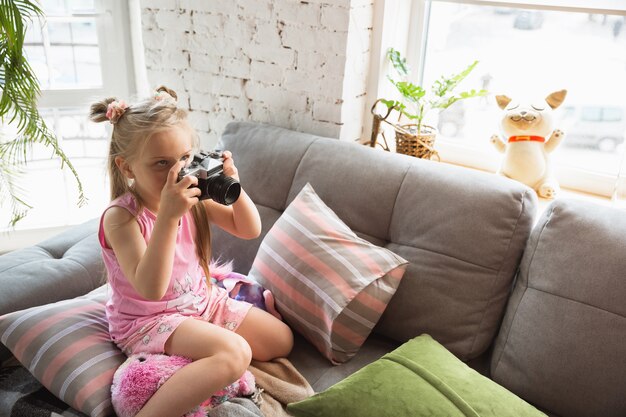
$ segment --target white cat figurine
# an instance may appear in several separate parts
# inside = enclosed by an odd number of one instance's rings
[[[554,199],[560,189],[558,183],[551,173],[549,158],[548,154],[556,148],[565,136],[561,130],[554,128],[553,110],[561,105],[565,98],[567,91],[561,90],[548,95],[545,99],[527,103],[514,100],[504,95],[495,96],[498,106],[504,111],[500,126],[505,136],[504,142],[498,134],[492,135],[491,141],[498,151],[505,154],[498,173],[523,183],[534,189],[541,198]]]

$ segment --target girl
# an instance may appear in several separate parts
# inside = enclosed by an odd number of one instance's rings
[[[178,182],[178,173],[192,157],[198,145],[197,135],[187,122],[185,111],[177,107],[175,92],[160,86],[154,96],[132,105],[110,98],[92,105],[90,119],[97,122],[109,121],[113,126],[108,162],[112,202],[102,215],[99,238],[112,292],[106,308],[112,340],[127,354],[142,352],[178,355],[191,358],[194,362],[176,372],[148,401],[138,416],[168,416],[179,417],[243,374],[252,358],[263,361],[288,355],[293,345],[293,336],[288,326],[271,315],[246,303],[230,299],[225,291],[215,286],[207,286],[210,245],[209,224],[213,223],[239,238],[252,239],[260,235],[260,218],[255,206],[244,190],[233,206],[223,206],[211,200],[199,201],[200,190],[196,187],[197,178],[189,175]],[[230,152],[224,151],[223,173],[238,180],[238,174]]]

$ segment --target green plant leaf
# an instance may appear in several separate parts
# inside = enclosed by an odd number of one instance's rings
[[[387,56],[391,63],[396,70],[401,76],[406,77],[410,74],[410,69],[406,63],[406,59],[401,56],[400,52],[392,48],[387,51]]]
[[[409,82],[404,81],[394,82],[392,81],[400,93],[403,97],[411,102],[415,103],[419,103],[420,99],[423,98],[426,92],[422,87]]]
[[[462,99],[466,99],[469,98],[486,96],[488,93],[488,91],[483,89],[477,91],[473,89],[471,90],[466,92],[462,92],[459,94]]]
[[[478,63],[478,61],[473,62],[460,72],[447,77],[442,76],[433,83],[428,93],[422,86],[411,83],[406,79],[410,72],[406,61],[396,49],[388,48],[387,57],[395,69],[405,80],[396,82],[392,77],[386,76],[402,97],[402,102],[391,100],[381,100],[390,108],[395,109],[410,120],[416,121],[417,127],[421,131],[422,122],[429,112],[434,109],[444,110],[457,101],[464,99],[487,95],[487,90],[471,90],[454,95],[452,91],[471,73]]]
[[[434,94],[439,97],[442,97],[451,92],[457,87],[459,83],[465,79],[472,71],[475,68],[479,61],[476,60],[458,74],[447,77],[443,76],[433,84],[432,90]]]
[[[8,202],[11,209],[11,219],[8,224],[12,227],[18,222],[25,217],[29,209],[33,208],[21,197],[25,194],[23,189],[17,185],[21,172],[12,165],[7,165],[4,161],[0,159],[0,206],[4,206]]]
[[[388,109],[399,109],[400,107],[404,107],[404,105],[400,102],[395,100],[391,100],[381,99],[380,101],[387,106]]]

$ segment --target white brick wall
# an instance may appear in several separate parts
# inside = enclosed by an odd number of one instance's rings
[[[362,134],[371,33],[373,0],[149,0],[142,0],[142,21],[146,63],[150,85],[164,84],[177,91],[180,103],[189,108],[191,124],[198,130],[204,147],[214,146],[226,124],[234,120],[249,120],[277,125],[304,132],[350,140],[358,140]]]

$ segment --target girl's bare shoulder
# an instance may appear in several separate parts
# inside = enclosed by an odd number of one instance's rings
[[[115,232],[121,230],[127,230],[137,228],[138,230],[138,225],[133,214],[125,208],[118,206],[112,206],[106,210],[103,216],[103,225],[105,232]]]

